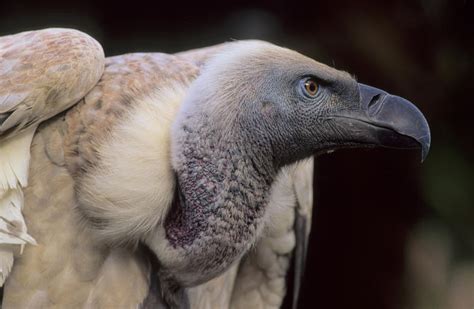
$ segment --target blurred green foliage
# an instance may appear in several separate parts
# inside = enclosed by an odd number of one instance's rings
[[[466,154],[450,145],[439,144],[445,141],[437,141],[437,144],[430,154],[430,158],[426,163],[423,170],[423,175],[424,193],[428,204],[434,208],[438,216],[443,219],[463,243],[464,246],[468,246],[472,253],[474,249],[474,167],[473,162],[468,160]]]

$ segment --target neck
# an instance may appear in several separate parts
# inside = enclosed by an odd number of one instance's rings
[[[180,267],[185,267],[186,271],[176,275],[179,281],[185,282],[208,279],[223,271],[233,262],[244,254],[255,242],[262,228],[268,192],[276,172],[264,153],[255,153],[250,149],[262,149],[246,142],[230,138],[224,143],[220,142],[213,146],[209,141],[216,140],[217,132],[208,132],[210,126],[204,125],[194,131],[189,128],[174,150],[179,162],[186,162],[182,164],[175,164],[178,181],[178,187],[174,205],[165,222],[165,234],[170,247],[181,252],[180,256],[190,258],[182,263]]]

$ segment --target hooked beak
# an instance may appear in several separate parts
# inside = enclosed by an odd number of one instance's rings
[[[429,126],[424,116],[415,105],[403,98],[389,94],[382,90],[363,84],[359,83],[359,91],[360,99],[358,108],[346,111],[336,117],[343,121],[345,125],[351,127],[354,134],[351,138],[353,141],[393,148],[421,148],[422,161],[425,159],[429,151],[431,139]]]

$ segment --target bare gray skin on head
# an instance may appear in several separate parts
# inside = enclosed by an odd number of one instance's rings
[[[214,277],[226,269],[252,246],[258,238],[262,229],[271,185],[280,167],[311,155],[314,151],[336,143],[333,133],[327,135],[325,129],[332,132],[336,129],[324,116],[339,107],[345,96],[356,96],[350,101],[357,101],[357,83],[347,74],[328,67],[292,51],[262,42],[252,41],[234,43],[211,61],[191,87],[173,128],[172,149],[173,165],[178,181],[178,194],[176,202],[165,223],[166,240],[169,244],[167,251],[177,251],[172,259],[155,250],[160,261],[178,281],[185,286],[194,285]],[[301,81],[308,76],[314,76],[328,84],[337,83],[334,87],[321,88],[315,98],[305,97],[301,90]]]

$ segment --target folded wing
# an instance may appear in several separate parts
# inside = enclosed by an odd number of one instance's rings
[[[63,29],[47,29],[39,31],[32,31],[0,37],[0,286],[4,283],[13,263],[14,252],[20,247],[20,252],[26,243],[35,244],[35,240],[27,234],[27,229],[21,211],[24,203],[22,188],[27,186],[31,141],[38,124],[56,115],[73,105],[89,91],[97,83],[104,69],[104,55],[100,44],[89,36],[77,30]]]

